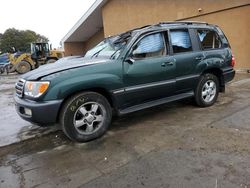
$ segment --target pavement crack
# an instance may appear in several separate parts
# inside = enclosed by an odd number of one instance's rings
[[[25,178],[23,172],[23,168],[17,164],[16,160],[11,160],[13,161],[9,161],[8,164],[9,165],[11,166],[12,173],[17,174],[18,174],[19,178],[19,182],[20,188],[24,188],[25,186]]]

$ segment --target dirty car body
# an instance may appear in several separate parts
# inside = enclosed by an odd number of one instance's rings
[[[43,126],[59,122],[63,125],[63,130],[71,139],[79,141],[87,141],[103,135],[107,128],[101,128],[109,122],[112,111],[120,115],[184,98],[194,97],[198,105],[203,107],[210,106],[216,101],[219,92],[225,91],[225,83],[233,79],[235,72],[233,68],[235,61],[228,41],[218,26],[205,23],[189,22],[166,22],[132,30],[122,34],[108,38],[86,53],[85,57],[77,56],[64,58],[53,64],[41,67],[22,76],[16,84],[16,92],[15,99],[17,112],[23,119]],[[75,129],[69,127],[71,116],[72,116],[71,124]],[[96,126],[95,118],[100,120]],[[84,128],[77,130],[78,125]],[[86,134],[96,130],[93,134]]]

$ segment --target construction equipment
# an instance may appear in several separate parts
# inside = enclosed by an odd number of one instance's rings
[[[64,52],[62,51],[56,50],[52,50],[52,46],[47,43],[43,43],[39,42],[41,43],[31,43],[31,57],[32,59],[40,64],[43,64],[52,63],[56,61],[64,56]]]
[[[20,74],[22,74],[39,67],[41,65],[55,62],[56,61],[64,56],[64,52],[62,51],[56,50],[52,50],[52,47],[47,43],[40,42],[38,43],[31,43],[31,49],[30,53],[23,53],[19,52],[11,53],[7,53],[10,65],[6,68],[7,72],[17,72]],[[2,68],[0,72],[0,73],[4,72],[5,69],[1,65]]]
[[[20,75],[21,74],[25,73],[31,70],[36,68],[36,62],[32,59],[30,54],[28,53],[16,53],[12,54],[8,54],[9,58],[10,66],[8,71],[11,72],[17,71]]]

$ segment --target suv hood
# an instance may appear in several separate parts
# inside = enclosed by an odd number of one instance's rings
[[[66,70],[75,68],[80,67],[107,62],[107,59],[101,59],[97,58],[93,59],[88,59],[81,56],[69,56],[71,57],[66,57],[59,60],[54,63],[40,66],[39,68],[29,72],[20,77],[26,80],[36,80],[40,79],[40,78],[48,75]]]

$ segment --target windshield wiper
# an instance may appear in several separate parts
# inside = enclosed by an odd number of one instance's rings
[[[124,47],[121,47],[116,50],[114,52],[110,57],[110,59],[114,59],[113,58],[117,52],[123,48]]]
[[[91,56],[91,60],[93,57],[98,57],[98,54],[103,50],[107,47],[106,46],[104,47],[95,53]]]

